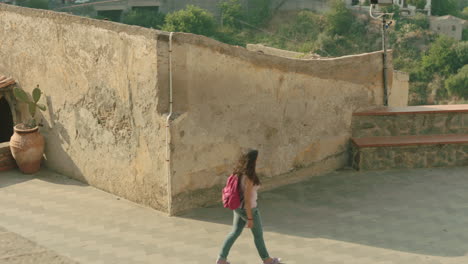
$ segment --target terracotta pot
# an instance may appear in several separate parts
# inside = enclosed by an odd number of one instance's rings
[[[45,142],[43,137],[38,131],[38,127],[32,128],[33,129],[22,128],[22,124],[14,126],[14,133],[10,140],[10,146],[12,154],[19,168],[23,173],[30,174],[37,172],[39,170],[43,155]]]

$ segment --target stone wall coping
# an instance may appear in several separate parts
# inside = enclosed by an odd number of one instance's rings
[[[449,113],[461,113],[468,112],[468,104],[460,104],[458,105],[429,105],[419,106],[397,107],[381,107],[375,108],[368,110],[353,113],[354,116],[374,116],[389,115],[412,114],[426,114]]]
[[[405,136],[395,136],[375,137],[355,138],[351,138],[353,143],[360,148],[373,147],[386,147],[407,146],[428,145],[451,144],[468,144],[468,134],[455,134],[451,135],[427,135]]]

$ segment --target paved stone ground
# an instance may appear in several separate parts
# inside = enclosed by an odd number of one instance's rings
[[[368,172],[341,171],[313,178],[308,181],[261,193],[259,202],[264,224],[267,245],[272,255],[282,257],[287,264],[317,263],[324,264],[352,263],[361,264],[403,264],[468,263],[468,168],[451,168]],[[223,239],[230,229],[231,212],[221,207],[195,209],[179,217],[169,218],[163,214],[47,171],[43,171],[35,176],[27,176],[14,171],[0,173],[0,227],[0,263],[68,263],[75,261],[85,264],[92,263],[153,263],[160,264],[213,263]],[[233,247],[230,258],[233,264],[247,264],[260,263],[250,234],[247,228]],[[30,253],[30,258],[15,262],[7,257],[21,252]],[[47,252],[49,259],[43,259],[34,252]],[[51,262],[50,258],[57,259],[64,262]]]
[[[0,226],[0,263],[17,264],[33,264],[37,263],[60,264],[75,264],[78,263],[65,257],[57,255],[56,253],[43,247],[38,246],[37,244],[5,229]]]

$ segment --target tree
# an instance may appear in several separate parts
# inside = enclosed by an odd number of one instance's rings
[[[27,7],[31,8],[42,9],[49,9],[49,4],[47,0],[20,0],[16,2],[18,3],[18,5]]]
[[[152,28],[156,28],[160,29],[164,23],[164,18],[165,18],[164,14],[157,12],[159,11],[153,10],[141,10],[137,9],[124,14],[122,21],[125,24],[142,26],[143,27]]]
[[[304,10],[299,12],[293,20],[288,24],[281,27],[279,31],[287,38],[296,41],[305,41],[316,40],[318,35],[322,32],[326,22],[322,18],[322,16],[310,11]]]
[[[208,36],[213,36],[215,33],[216,25],[214,17],[211,13],[205,10],[198,7],[192,5],[188,5],[185,9],[174,12],[167,15],[165,21],[163,28],[164,31],[185,32]]]
[[[387,7],[383,7],[382,10],[383,12],[388,13],[393,13],[393,15],[392,19],[395,20],[400,20],[400,8],[399,6],[394,4]]]
[[[468,99],[468,65],[465,65],[464,67],[459,70],[457,74],[452,76],[445,81],[445,85],[451,96],[458,96],[464,98],[464,99]]]
[[[457,3],[455,0],[432,0],[431,7],[431,11],[432,15],[440,16],[449,15],[457,15],[458,12]]]
[[[468,7],[468,0],[457,0],[458,2],[458,6],[459,10],[463,10],[464,8]]]
[[[447,76],[454,73],[461,67],[460,62],[459,56],[463,56],[463,54],[458,55],[455,49],[457,41],[447,36],[441,35],[437,39],[432,45],[429,50],[427,54],[422,58],[422,69],[429,78],[436,72],[442,76]]]
[[[454,49],[457,57],[457,65],[456,63],[457,69],[462,67],[467,64],[468,64],[468,42],[464,41],[462,42],[458,42],[455,47]]]
[[[247,14],[248,22],[254,25],[261,25],[271,18],[272,13],[271,10],[271,6],[272,0],[250,0],[248,1],[248,5]]]
[[[241,28],[240,19],[241,21],[243,17],[242,6],[239,0],[225,0],[219,4],[219,8],[221,12],[221,16],[222,24],[223,26],[227,26],[233,28]]]
[[[407,2],[409,5],[416,6],[416,8],[420,9],[424,9],[424,8],[426,4],[426,0],[408,0]]]
[[[326,19],[328,23],[327,28],[327,32],[333,35],[344,35],[348,34],[352,23],[354,22],[354,17],[351,12],[346,6],[345,1],[335,0],[331,0],[331,9],[326,15]]]
[[[468,19],[468,7],[465,7],[461,13],[460,16],[464,19]]]

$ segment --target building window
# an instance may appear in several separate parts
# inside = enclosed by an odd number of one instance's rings
[[[456,26],[454,24],[452,27],[452,31],[456,31]]]
[[[441,30],[440,26],[437,26],[437,30],[440,31]]]

